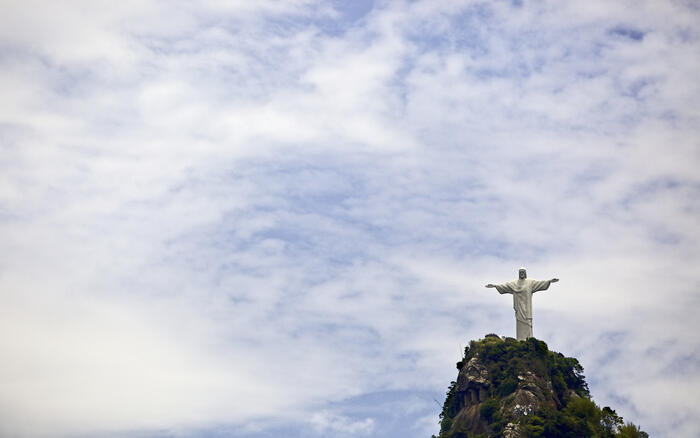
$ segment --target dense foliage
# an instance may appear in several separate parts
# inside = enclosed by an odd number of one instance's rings
[[[545,342],[532,338],[522,342],[509,337],[504,340],[494,335],[488,335],[484,340],[472,341],[465,351],[465,358],[456,365],[461,370],[472,358],[477,357],[481,365],[486,367],[488,374],[488,397],[478,403],[478,410],[474,409],[471,415],[476,415],[484,433],[478,434],[459,424],[453,425],[461,408],[455,382],[451,382],[440,417],[441,423],[440,438],[502,437],[507,429],[517,427],[523,437],[553,437],[646,438],[647,434],[631,423],[625,424],[612,408],[606,407],[600,408],[591,400],[582,367],[577,360],[549,350]],[[532,386],[537,386],[539,393],[545,395],[537,405],[537,410],[526,415],[514,415],[512,408],[519,387],[532,392]],[[522,383],[524,373],[530,377],[527,383]]]

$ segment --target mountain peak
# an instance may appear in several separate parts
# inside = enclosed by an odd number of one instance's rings
[[[583,373],[583,368],[576,359],[549,350],[545,342],[534,338],[521,341],[488,333],[483,339],[471,342],[465,350],[464,358],[456,364],[459,371],[456,381],[451,382],[440,418],[441,429],[438,438],[500,437],[509,438],[532,437],[585,437],[589,436],[641,438],[649,436],[631,423],[624,425],[622,419],[609,407],[599,408],[592,400]]]

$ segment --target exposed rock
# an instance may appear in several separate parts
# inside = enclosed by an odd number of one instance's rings
[[[467,363],[463,366],[458,375],[457,386],[457,391],[464,391],[470,386],[489,386],[489,381],[488,370],[478,354],[469,359]]]
[[[503,431],[503,437],[506,438],[521,438],[521,434],[520,429],[518,425],[514,423],[508,423],[505,427]]]
[[[522,416],[533,415],[539,410],[543,403],[557,403],[552,394],[552,385],[550,380],[536,375],[532,372],[528,370],[518,376],[518,386],[514,393],[511,397],[512,401],[508,410],[512,418],[517,418]]]

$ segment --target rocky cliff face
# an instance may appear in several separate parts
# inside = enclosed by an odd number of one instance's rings
[[[549,351],[545,343],[533,338],[523,341],[488,334],[482,341],[472,341],[465,351],[465,358],[456,364],[459,371],[457,380],[451,383],[443,408],[439,438],[498,437],[512,438],[544,436],[549,437],[591,436],[610,437],[621,436],[642,437],[646,435],[633,425],[623,425],[622,420],[613,410],[607,407],[601,409],[592,402],[583,374],[583,370],[577,360]],[[634,429],[638,434],[620,435],[620,431]]]

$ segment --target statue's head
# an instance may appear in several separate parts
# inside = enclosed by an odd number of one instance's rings
[[[519,270],[519,277],[520,279],[524,279],[527,278],[526,271],[527,270],[523,267],[522,266]]]

